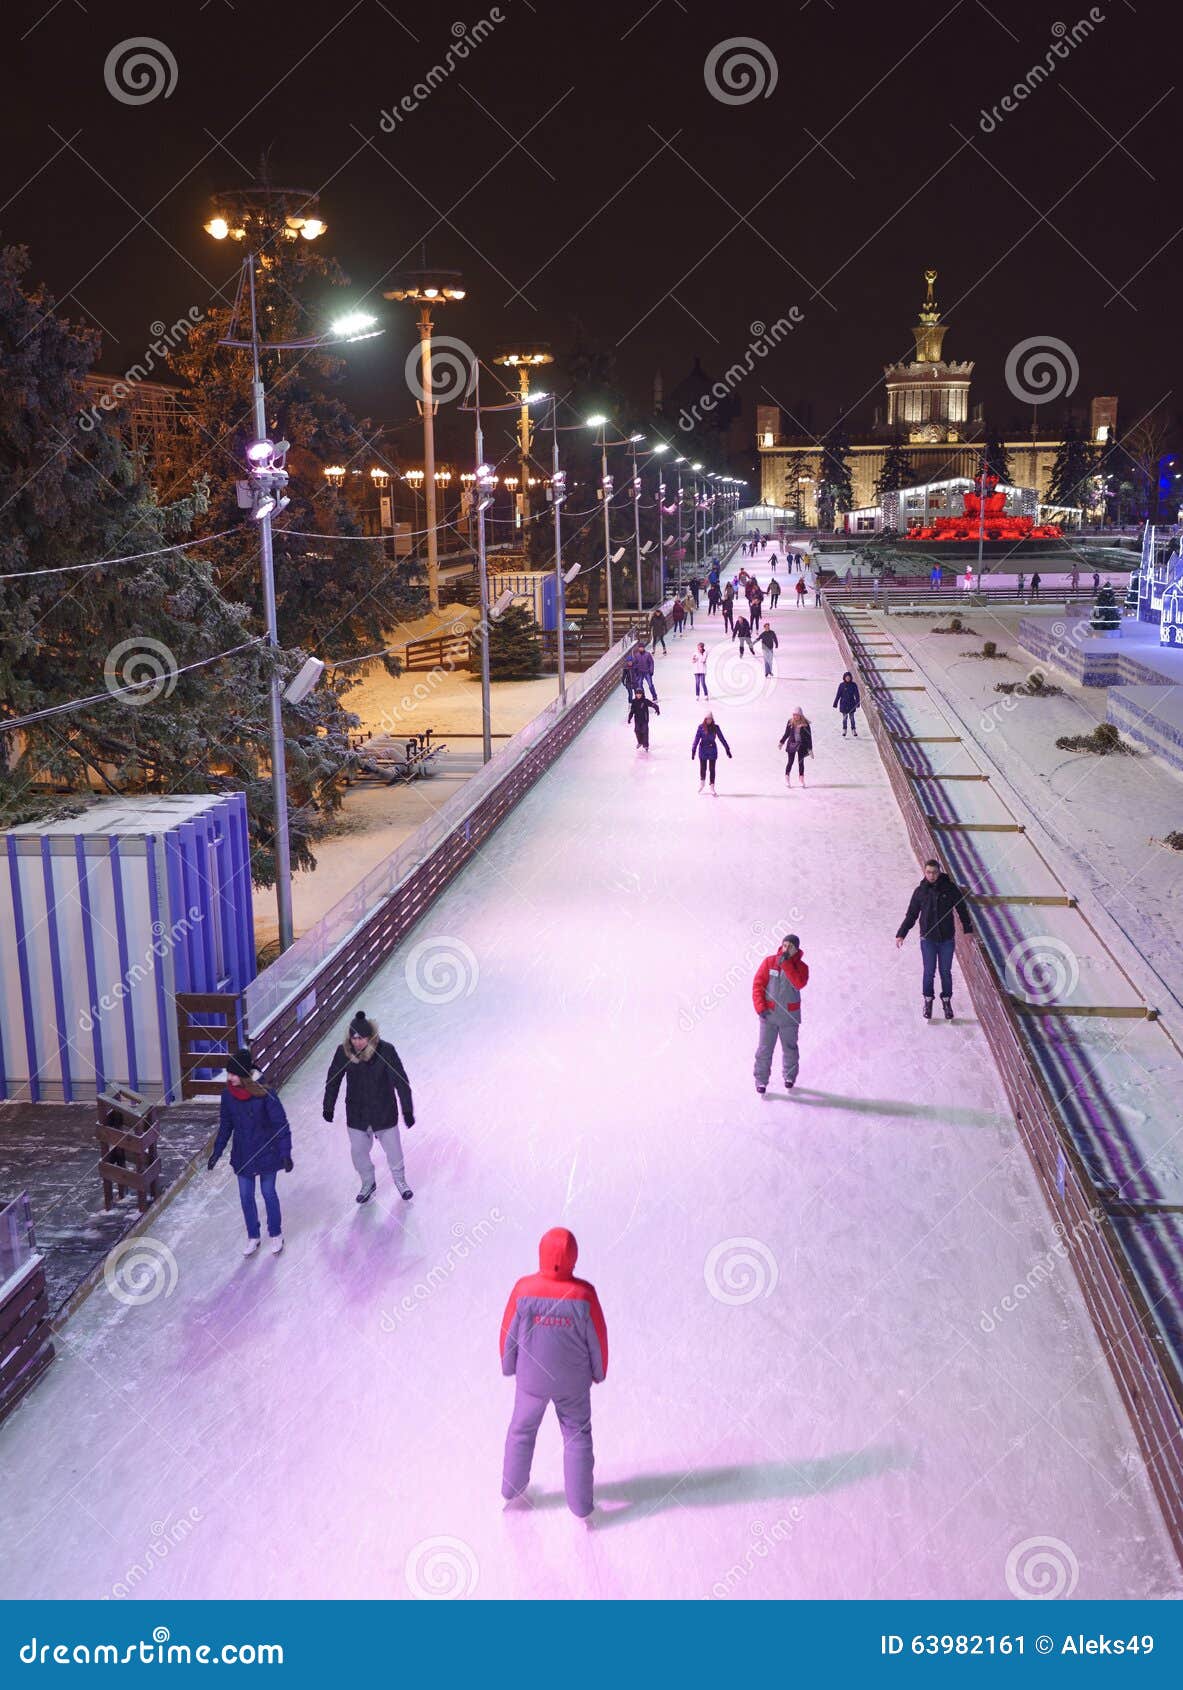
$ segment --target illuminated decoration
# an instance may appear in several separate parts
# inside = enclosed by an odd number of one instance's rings
[[[261,439],[248,444],[246,451],[249,477],[236,483],[238,507],[249,512],[255,521],[280,513],[290,502],[284,491],[289,479],[285,461],[291,445],[287,440],[272,441]]]
[[[267,237],[277,233],[281,238],[315,240],[325,233],[328,224],[317,214],[317,194],[313,190],[278,188],[264,185],[235,191],[216,197],[212,214],[203,226],[213,239],[245,241],[249,234]]]
[[[1113,587],[1107,581],[1098,589],[1090,617],[1090,631],[1092,635],[1102,637],[1119,637],[1121,632],[1121,613],[1117,603]]]
[[[345,467],[341,465],[331,465],[324,468],[323,475],[332,487],[338,488],[343,484],[346,473]]]
[[[379,466],[375,466],[370,469],[370,477],[375,486],[379,488],[385,488],[389,484],[390,476],[389,471]]]
[[[977,542],[980,538],[1009,541],[1037,539],[1061,539],[1062,531],[1058,525],[1037,523],[1030,515],[1006,514],[1006,489],[999,487],[999,479],[995,474],[979,472],[973,479],[973,490],[964,492],[962,515],[940,517],[930,526],[908,527],[907,534],[908,541]]]
[[[914,443],[960,442],[963,438],[968,418],[968,398],[973,362],[950,363],[942,357],[943,340],[947,331],[934,295],[937,272],[931,268],[924,272],[927,291],[913,333],[916,349],[915,361],[885,367],[888,428]]]
[[[1183,563],[1183,525],[1153,525],[1146,523],[1143,532],[1141,559],[1138,572],[1139,592],[1138,619],[1161,626],[1167,590],[1176,582]],[[1179,643],[1163,639],[1162,643]]]

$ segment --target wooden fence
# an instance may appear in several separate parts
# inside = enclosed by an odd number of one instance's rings
[[[0,1419],[7,1415],[51,1362],[55,1353],[50,1331],[47,1287],[41,1257],[34,1255],[12,1274],[0,1290]]]
[[[958,949],[958,958],[976,1012],[1001,1075],[1021,1136],[1074,1269],[1103,1348],[1137,1434],[1148,1471],[1177,1552],[1183,1560],[1183,1381],[1125,1254],[1105,1204],[1061,1118],[1054,1099],[1040,1071],[1009,995],[978,944]],[[848,618],[826,601],[825,615],[848,668],[864,677],[862,696],[864,710],[919,862],[941,853],[882,712],[873,681],[874,656]]]

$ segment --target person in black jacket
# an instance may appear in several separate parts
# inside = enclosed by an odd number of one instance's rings
[[[636,740],[639,749],[649,752],[649,718],[650,710],[660,715],[660,709],[656,702],[651,702],[646,699],[642,691],[638,689],[630,703],[627,721],[634,724]]]
[[[931,1020],[935,973],[939,964],[942,1009],[946,1020],[953,1020],[952,995],[952,963],[955,946],[954,912],[960,920],[964,935],[973,935],[973,930],[964,893],[933,858],[924,864],[924,877],[913,893],[904,919],[896,935],[897,948],[902,946],[910,928],[919,922],[923,975],[922,982],[924,1019]]]
[[[791,786],[791,776],[794,762],[797,763],[800,785],[805,787],[804,768],[805,758],[813,756],[812,727],[799,705],[789,718],[783,735],[778,743],[786,752],[786,785]]]
[[[862,702],[859,688],[850,671],[845,671],[835,696],[832,706],[841,710],[843,738],[847,736],[848,727],[857,738],[857,728],[855,713]]]
[[[735,618],[732,630],[732,640],[738,638],[740,656],[744,656],[745,648],[754,654],[751,625],[747,617],[742,614]]]
[[[394,1182],[405,1201],[414,1196],[406,1181],[399,1126],[399,1105],[408,1130],[415,1124],[411,1087],[400,1057],[391,1043],[380,1039],[377,1026],[361,1011],[351,1021],[345,1038],[335,1051],[327,1075],[323,1109],[324,1120],[331,1123],[343,1079],[346,1092],[346,1118],[353,1164],[362,1182],[356,1201],[364,1205],[374,1194],[376,1184],[370,1142],[377,1141],[383,1148]]]

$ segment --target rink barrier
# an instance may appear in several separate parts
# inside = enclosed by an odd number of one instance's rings
[[[1024,1037],[1019,1010],[989,964],[983,946],[962,945],[956,953],[970,997],[997,1066],[1026,1151],[1033,1164],[1057,1232],[1071,1258],[1081,1292],[1140,1444],[1145,1465],[1177,1555],[1183,1563],[1183,1380],[1124,1251],[1103,1193],[1097,1188],[1075,1143],[1061,1124],[1056,1103]],[[873,689],[864,691],[864,711],[918,861],[940,856],[938,846],[898,753],[897,745],[934,737],[903,735],[888,729]],[[847,667],[855,671],[861,639],[843,614],[824,601],[824,614]]]
[[[491,761],[454,792],[426,822],[246,989],[243,1016],[256,1063],[270,1085],[281,1085],[357,998],[358,994],[504,820],[619,686],[624,656],[638,642],[630,630],[598,663],[569,682],[565,701],[557,699],[495,752]],[[669,614],[672,599],[661,607]]]

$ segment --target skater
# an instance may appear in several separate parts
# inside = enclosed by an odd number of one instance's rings
[[[634,724],[636,741],[638,749],[649,752],[649,714],[651,710],[660,716],[660,709],[656,702],[651,703],[645,699],[643,692],[638,689],[630,703],[627,721]]]
[[[896,935],[897,948],[901,947],[912,926],[918,922],[922,957],[923,1017],[931,1021],[934,996],[934,977],[939,964],[941,1001],[945,1019],[952,1020],[952,963],[955,947],[954,911],[959,917],[964,935],[973,935],[965,894],[942,868],[935,858],[924,863],[923,878],[912,894],[905,917]]]
[[[778,559],[777,553],[774,549],[770,558],[770,566],[772,575],[775,576],[777,567]]]
[[[709,693],[707,685],[707,656],[704,642],[699,642],[695,651],[692,655],[691,666],[695,681],[695,697],[702,696],[709,699]]]
[[[753,633],[758,632],[762,618],[762,606],[763,594],[758,588],[750,594],[749,605],[751,626]]]
[[[695,609],[699,608],[700,595],[702,584],[701,579],[695,575],[689,583],[689,590],[693,600],[693,604]]]
[[[822,604],[822,585],[819,570],[815,570],[813,578],[814,598],[814,602],[815,608],[821,608]]]
[[[803,605],[806,594],[806,583],[803,575],[797,579],[795,588],[797,608],[799,608]]]
[[[632,653],[632,693],[644,689],[646,684],[655,703],[657,698],[654,683],[654,661],[652,652],[643,646],[637,646]]]
[[[765,676],[770,678],[773,674],[773,654],[779,643],[775,630],[769,625],[759,634],[759,642],[762,648]]]
[[[539,1243],[539,1272],[519,1279],[512,1289],[501,1323],[500,1350],[503,1375],[517,1378],[514,1408],[505,1443],[502,1495],[509,1503],[523,1496],[528,1486],[537,1433],[548,1405],[553,1402],[563,1438],[565,1494],[570,1512],[584,1520],[592,1514],[594,1457],[591,1426],[590,1386],[605,1380],[608,1362],[608,1341],[605,1321],[594,1286],[573,1276],[579,1249],[574,1234],[563,1228],[548,1230]]]
[[[778,743],[786,752],[786,785],[791,786],[791,776],[794,759],[797,763],[800,785],[804,788],[804,760],[813,755],[811,726],[799,705],[790,717],[783,735]]]
[[[1041,586],[1041,574],[1037,571],[1032,574],[1030,589],[1030,601],[1034,602],[1038,600]]]
[[[650,619],[650,630],[653,654],[655,654],[658,643],[660,643],[663,654],[668,654],[665,639],[667,627],[665,615],[660,609],[655,609]]]
[[[671,615],[672,630],[675,638],[679,637],[683,634],[687,618],[686,608],[682,600],[676,598],[672,606]]]
[[[708,571],[708,582],[710,586],[718,588],[720,580],[720,568],[717,560],[712,559],[711,565]]]
[[[855,714],[861,703],[860,690],[850,671],[845,671],[836,693],[832,707],[840,709],[842,720],[842,733],[845,738],[849,727],[854,737],[858,737]]]
[[[770,1077],[772,1060],[778,1038],[781,1046],[782,1074],[786,1089],[792,1089],[798,1076],[799,1064],[798,1035],[801,1016],[800,993],[809,980],[809,969],[802,955],[798,935],[785,935],[776,954],[764,958],[753,980],[753,1004],[760,1021],[758,1041],[754,1063],[754,1076],[757,1094],[765,1095]]]
[[[1094,569],[1092,576],[1092,584],[1094,595],[1098,592],[1100,584],[1100,579],[1099,572]]]
[[[707,594],[708,614],[713,616],[719,608],[722,596],[717,582],[713,582],[710,586]]]
[[[221,1097],[219,1129],[206,1167],[212,1171],[229,1143],[231,1166],[237,1176],[240,1201],[247,1231],[247,1241],[243,1254],[250,1257],[260,1249],[260,1226],[256,1196],[256,1178],[263,1193],[271,1254],[278,1255],[284,1248],[280,1202],[276,1190],[277,1171],[293,1172],[290,1126],[278,1095],[261,1085],[248,1048],[236,1051],[226,1062],[226,1088]]]
[[[1020,572],[1017,579],[1017,595],[1020,602],[1022,602],[1024,597],[1026,581],[1025,572]]]
[[[929,578],[929,585],[930,591],[939,591],[942,585],[943,576],[941,567],[939,563],[934,563]]]
[[[1078,566],[1074,565],[1071,571],[1070,578],[1070,582],[1073,593],[1076,593],[1079,587],[1079,578],[1080,574]]]
[[[723,621],[725,629],[733,633],[734,604],[735,600],[730,584],[724,592],[722,602],[722,609]]]
[[[721,729],[715,721],[713,713],[708,712],[696,730],[691,752],[692,760],[697,756],[699,761],[700,779],[699,793],[703,792],[709,775],[710,788],[713,795],[717,795],[715,785],[718,745],[722,744],[729,760],[733,757],[728,743]]]
[[[774,577],[770,581],[768,589],[768,597],[771,610],[775,610],[780,596],[781,591],[779,581]]]
[[[754,645],[752,641],[751,625],[747,617],[742,614],[735,619],[732,634],[732,639],[739,638],[739,653],[741,657],[745,654],[745,647],[754,654]]]
[[[693,629],[695,617],[695,611],[697,607],[697,601],[687,593],[681,601],[685,619],[689,621],[689,626]]]
[[[632,651],[625,656],[622,666],[621,681],[627,697],[630,701],[637,685],[637,680],[635,660],[636,652]]]
[[[399,1107],[408,1130],[414,1126],[414,1112],[411,1088],[402,1062],[391,1042],[380,1039],[377,1025],[360,1010],[352,1019],[342,1044],[336,1048],[327,1073],[322,1113],[326,1122],[332,1122],[338,1093],[344,1079],[346,1116],[352,1162],[362,1182],[355,1201],[364,1205],[373,1197],[376,1184],[370,1142],[377,1141],[384,1151],[395,1185],[405,1201],[414,1196],[406,1181],[399,1125]]]

